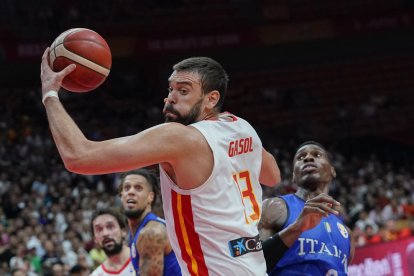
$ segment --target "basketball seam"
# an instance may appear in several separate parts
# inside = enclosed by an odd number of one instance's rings
[[[95,40],[87,39],[70,39],[72,40],[66,42],[70,42],[85,41],[86,41],[94,43],[101,46],[106,50],[109,52],[111,51],[109,49],[108,51],[109,46],[104,44],[102,44]],[[64,44],[65,40],[68,37],[64,37],[66,38],[59,44]]]
[[[110,69],[107,68],[99,64],[98,64],[91,60],[72,52],[65,47],[63,43],[57,45],[54,49],[56,58],[59,57],[64,57],[68,58],[73,61],[90,69],[106,77],[109,75]],[[69,58],[67,55],[63,55],[64,53],[73,56]],[[85,63],[81,61],[86,61]],[[60,55],[57,54],[59,53]]]
[[[97,42],[93,40],[78,39],[76,40],[72,40],[69,42],[82,41],[86,41],[91,42],[103,47],[110,55],[111,53],[111,51],[107,49],[104,45]],[[61,43],[57,44],[56,45],[53,49],[53,50],[57,48],[58,46],[63,45],[64,48],[68,51],[76,55],[78,55],[72,52],[67,48],[66,48],[64,44],[65,40],[64,39]],[[97,65],[98,65],[106,69],[110,70],[110,67],[108,68],[102,65],[96,63]],[[95,63],[94,61],[91,60],[84,57],[82,57],[86,59],[87,60],[91,61],[91,62]],[[56,51],[54,51],[55,53],[55,57],[56,55]]]
[[[81,31],[87,30],[96,33],[99,37],[99,34],[92,30],[84,28],[74,28],[72,31],[67,33],[64,37],[62,41],[63,42],[58,45],[64,44],[68,36]],[[95,40],[85,39],[74,39],[69,42],[78,41],[88,41],[96,44],[102,46],[106,51],[107,49],[110,55],[111,53],[111,52],[108,45],[106,44],[102,44]],[[107,67],[101,66],[105,68]],[[107,68],[108,70],[111,68]]]
[[[99,64],[90,59],[86,58],[75,53],[74,53],[65,47],[64,43],[63,42],[58,44],[53,49],[55,56],[55,58],[58,57],[56,53],[55,49],[61,45],[62,45],[64,49],[76,56],[80,57],[91,62],[92,63],[96,64],[96,65],[108,70],[109,72],[111,67],[109,67],[109,68]],[[92,40],[71,40],[71,42],[74,41],[86,41],[95,42]],[[94,71],[103,75],[105,74],[103,74],[94,70]],[[102,44],[96,43],[97,44],[101,46],[102,46]],[[77,62],[78,63],[82,65],[84,64]],[[108,51],[109,53],[111,52],[109,51]]]

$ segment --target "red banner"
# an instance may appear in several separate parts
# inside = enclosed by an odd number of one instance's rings
[[[356,249],[353,261],[349,266],[348,271],[350,276],[410,276],[414,275],[414,238],[409,238],[392,242],[383,243],[376,245],[372,245]]]

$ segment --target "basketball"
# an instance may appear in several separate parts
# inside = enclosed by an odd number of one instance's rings
[[[103,83],[109,74],[112,63],[112,58],[110,49],[106,41],[96,32],[92,30],[84,28],[74,28],[66,31],[61,34],[55,39],[50,48],[49,56],[49,60],[52,70],[56,72],[60,71],[73,62],[77,66],[75,70],[63,79],[62,86],[65,89],[72,92],[88,92],[95,89]]]

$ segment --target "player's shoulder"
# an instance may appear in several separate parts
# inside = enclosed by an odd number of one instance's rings
[[[282,226],[285,222],[287,217],[287,208],[286,203],[282,198],[278,197],[271,197],[273,198],[268,198],[263,201],[262,206],[262,215],[261,220],[262,224],[267,226],[269,228],[278,228]]]
[[[173,152],[169,154],[174,154],[173,157],[178,158],[182,158],[185,152],[195,152],[202,147],[205,142],[204,136],[195,128],[190,126],[179,123],[173,122],[167,122],[159,125],[151,129],[151,135],[155,137],[163,146],[169,148],[173,150]]]
[[[144,226],[140,232],[140,238],[144,238],[153,237],[159,236],[158,237],[166,235],[166,228],[165,224],[160,221],[156,220],[151,220]]]
[[[149,221],[146,225],[140,232],[137,242],[137,248],[140,253],[149,252],[146,250],[151,250],[152,253],[155,247],[160,250],[164,249],[168,242],[168,238],[166,230],[165,225],[156,221]]]
[[[263,200],[263,208],[265,208],[269,210],[275,210],[286,209],[286,202],[280,197],[270,197],[272,198],[267,198]]]
[[[168,137],[173,138],[177,138],[197,141],[199,139],[196,137],[201,136],[201,133],[195,128],[190,125],[185,125],[180,123],[172,122],[167,122],[169,123],[164,123],[158,126],[164,131],[167,131],[164,133],[167,133]]]

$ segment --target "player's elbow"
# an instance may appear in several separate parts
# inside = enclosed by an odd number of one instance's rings
[[[89,163],[87,160],[81,159],[67,159],[64,161],[64,165],[67,170],[73,173],[85,175],[91,175],[96,174],[100,171],[97,171],[94,165]]]
[[[80,174],[82,173],[82,169],[84,166],[81,158],[79,158],[73,155],[64,155],[66,156],[62,156],[62,158],[65,168],[69,171],[75,173]]]
[[[273,166],[268,166],[262,167],[262,170],[260,175],[260,179],[259,179],[261,184],[271,187],[273,187],[280,183],[281,179],[281,176],[279,168],[275,162]]]
[[[262,162],[259,180],[261,184],[272,187],[277,185],[281,180],[281,177],[280,170],[276,161],[276,160],[273,155],[268,152],[264,149],[262,151]]]
[[[259,180],[261,184],[271,187],[273,187],[280,183],[281,179],[280,172],[278,168],[273,170],[266,172],[268,173],[262,173]]]
[[[65,168],[69,171],[75,173],[80,173],[81,167],[80,163],[75,159],[71,158],[62,158],[64,163]]]
[[[274,186],[278,185],[281,181],[280,171],[278,169],[277,172],[272,176],[272,180],[269,182],[268,186],[274,187]]]
[[[87,147],[79,147],[75,150],[71,150],[61,151],[61,155],[65,168],[69,171],[75,173],[81,174],[85,174],[85,171],[88,167],[88,160],[87,156],[89,156],[88,149]]]

